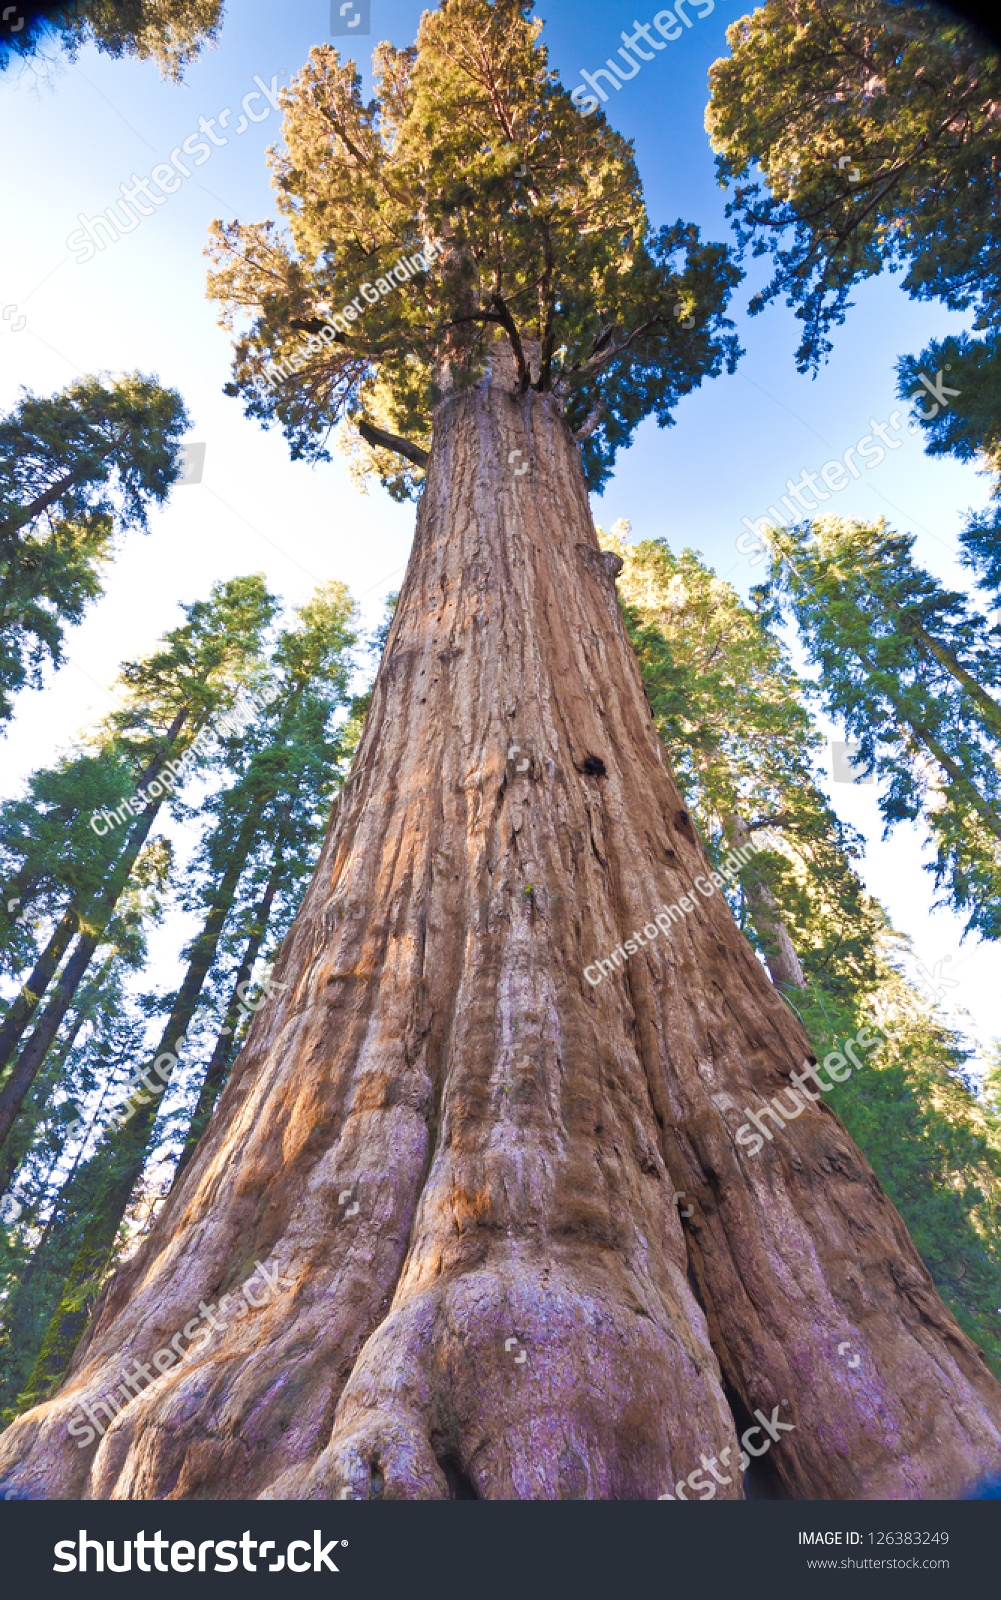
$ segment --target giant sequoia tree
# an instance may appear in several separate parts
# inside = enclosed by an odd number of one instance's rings
[[[18,1419],[0,1443],[0,1468],[26,1494],[109,1497],[657,1498],[693,1469],[701,1454],[739,1456],[736,1429],[755,1410],[782,1426],[770,1457],[787,1494],[808,1497],[950,1496],[997,1458],[1001,1390],[936,1294],[896,1212],[822,1095],[790,1096],[789,1122],[756,1157],[735,1139],[748,1106],[780,1093],[810,1055],[807,1039],[717,894],[703,896],[707,857],[669,773],[586,498],[643,414],[668,422],[677,397],[736,354],[722,325],[731,264],[684,225],[650,235],[628,147],[597,117],[582,120],[553,79],[520,3],[452,0],[423,20],[415,51],[380,50],[377,103],[362,105],[355,74],[319,48],[288,94],[276,184],[288,234],[264,227],[220,229],[217,292],[253,318],[238,344],[235,381],[253,411],[284,425],[297,455],[318,454],[339,417],[361,417],[376,466],[402,493],[426,469],[413,550],[359,746],[301,910],[276,959],[277,997],[258,1013],[203,1139],[136,1255],[107,1282],[60,1391]],[[283,1282],[266,1308],[219,1331],[129,1400],[103,1436],[80,1448],[67,1423],[250,1272],[258,1259]],[[254,385],[267,360],[356,300],[355,315],[271,394]],[[636,931],[637,953],[597,986],[584,973]],[[438,263],[408,280],[389,263],[420,250]],[[684,899],[686,914],[658,936],[653,915]],[[837,1354],[846,1339],[861,1359],[851,1368]],[[718,1492],[742,1496],[739,1471]]]

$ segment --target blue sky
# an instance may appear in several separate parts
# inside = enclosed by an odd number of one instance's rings
[[[372,0],[370,36],[345,42],[330,39],[330,0],[230,0],[219,44],[188,69],[183,86],[162,82],[155,67],[83,52],[77,61],[11,71],[0,80],[0,130],[5,151],[5,226],[0,244],[0,300],[18,309],[0,323],[0,406],[11,407],[22,385],[49,394],[86,372],[140,368],[181,391],[194,421],[190,439],[206,444],[203,482],[176,488],[146,537],[131,535],[107,578],[107,595],[67,637],[67,663],[42,692],[22,695],[4,753],[3,795],[112,705],[109,690],[121,660],[144,652],[179,619],[178,602],[205,595],[214,580],[257,570],[292,604],[330,575],[346,581],[371,624],[402,577],[413,533],[414,507],[396,505],[377,487],[360,494],[341,459],[317,467],[291,462],[283,438],[247,420],[221,389],[229,376],[230,340],[205,297],[204,240],[212,218],[258,221],[274,215],[264,151],[281,136],[278,113],[235,134],[240,102],[259,78],[285,86],[316,43],[332,42],[355,57],[371,92],[370,50],[379,39],[411,43],[423,8],[406,0]],[[894,359],[966,324],[936,304],[913,302],[889,274],[862,288],[829,362],[815,381],[796,374],[793,357],[801,326],[783,305],[750,320],[744,310],[762,269],[752,262],[731,310],[746,352],[734,376],[714,380],[680,403],[671,430],[644,423],[592,511],[603,526],[628,518],[634,538],[666,537],[674,549],[693,546],[745,596],[760,572],[735,548],[744,517],[757,518],[804,469],[816,471],[897,409]],[[719,0],[704,17],[690,4],[691,25],[603,107],[612,124],[633,141],[653,226],[683,218],[717,241],[730,237],[704,124],[708,68],[726,49],[725,28],[747,9],[734,0]],[[948,958],[949,1000],[969,1011],[980,1040],[1001,1034],[1001,1000],[992,950],[961,939],[961,922],[946,911],[932,912],[933,880],[922,869],[922,835],[905,826],[884,843],[873,786],[829,785],[835,806],[870,842],[861,873],[929,968]],[[831,511],[870,518],[880,515],[917,535],[917,557],[950,586],[970,586],[956,560],[957,532],[967,507],[986,504],[988,482],[972,468],[928,456],[904,429],[901,448],[836,496]],[[214,118],[231,106],[226,143],[133,231],[81,264],[66,246],[81,213],[98,213],[119,197],[119,184],[147,174],[207,118]],[[617,51],[622,33],[655,13],[609,0],[554,0],[539,7],[551,63],[570,89]],[[154,941],[162,986],[174,981],[177,924]]]

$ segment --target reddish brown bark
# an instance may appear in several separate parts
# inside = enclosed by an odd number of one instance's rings
[[[667,768],[591,521],[577,448],[550,397],[485,381],[440,403],[413,553],[357,758],[303,906],[275,965],[285,991],[258,1015],[200,1147],[146,1242],[106,1289],[63,1389],[0,1439],[0,1471],[29,1493],[102,1497],[446,1497],[463,1480],[482,1498],[657,1497],[737,1440],[723,1379],[750,1410],[793,1423],[768,1456],[793,1497],[948,1497],[998,1459],[1001,1390],[939,1299],[893,1207],[831,1109],[812,1104],[756,1156],[734,1141],[745,1110],[782,1091],[807,1054],[806,1040],[716,893],[595,986],[583,971],[688,892],[707,863]],[[78,1449],[66,1426],[80,1399],[98,1397],[254,1268],[284,1262],[291,1287],[126,1408],[96,1448]],[[719,1496],[743,1494],[738,1473]]]

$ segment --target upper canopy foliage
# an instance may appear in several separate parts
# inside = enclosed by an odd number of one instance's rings
[[[212,225],[210,292],[222,303],[224,326],[241,316],[231,392],[245,395],[248,414],[281,423],[296,456],[324,459],[331,425],[358,417],[427,448],[434,402],[483,373],[495,338],[508,341],[513,384],[558,393],[570,426],[586,435],[585,462],[592,486],[600,485],[639,420],[651,411],[667,426],[677,398],[736,361],[740,351],[723,309],[740,274],[725,246],[699,244],[698,230],[679,222],[654,234],[648,226],[631,146],[598,115],[583,119],[550,70],[524,0],[446,0],[437,12],[424,14],[415,46],[401,51],[385,43],[375,51],[376,100],[362,103],[359,76],[331,47],[318,46],[283,98],[285,148],[271,152],[278,209],[285,223]],[[378,444],[364,460],[399,498],[413,490],[416,471]],[[363,314],[329,345],[308,353],[303,340],[355,298]],[[431,268],[396,288],[383,276],[397,260],[433,246],[440,252]],[[267,361],[297,350],[305,357],[303,370],[269,391],[261,378]]]
[[[937,6],[872,0],[772,0],[727,29],[733,55],[712,65],[706,123],[717,151],[720,181],[745,180],[757,166],[771,194],[763,195],[761,182],[739,182],[730,208],[741,242],[775,256],[776,270],[767,287],[750,302],[752,314],[783,292],[806,326],[796,358],[801,371],[815,370],[830,349],[829,330],[843,321],[851,287],[885,268],[908,271],[903,284],[916,299],[940,298],[953,310],[975,309],[978,328],[1001,328],[1001,260],[996,222],[996,170],[1001,147],[1001,60],[974,29]]]
[[[5,6],[0,24],[0,70],[14,58],[34,57],[49,40],[59,43],[72,61],[82,45],[91,44],[112,57],[132,56],[140,60],[155,60],[164,77],[179,83],[186,65],[197,58],[204,43],[215,43],[221,25],[223,0],[74,0],[70,3],[24,4],[16,8],[16,17],[7,17],[15,8]]]
[[[39,686],[44,662],[61,663],[64,624],[79,622],[87,605],[102,594],[102,569],[114,552],[116,534],[135,528],[146,529],[149,507],[163,503],[182,468],[181,438],[191,423],[179,394],[141,373],[110,378],[86,375],[55,395],[38,397],[26,391],[8,415],[0,415],[0,725],[12,716],[14,695],[26,684]]]

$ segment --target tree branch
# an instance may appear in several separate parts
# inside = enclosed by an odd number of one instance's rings
[[[652,330],[669,325],[663,317],[655,316],[641,324],[630,333],[620,343],[608,345],[599,353],[593,354],[579,369],[583,376],[589,376],[628,349],[636,340]]]
[[[5,523],[0,524],[0,534],[6,537],[14,533],[35,519],[84,478],[92,461],[102,462],[126,441],[127,434],[124,428],[113,440],[97,453],[96,458],[88,457],[78,461],[72,469],[32,502],[16,510]]]
[[[757,829],[787,824],[793,817],[793,813],[784,810],[770,817],[765,817],[752,822],[745,822],[744,826],[749,833]]]
[[[654,316],[633,330],[618,344],[613,342],[614,325],[608,325],[601,330],[592,347],[592,353],[585,361],[576,363],[562,373],[557,388],[564,392],[570,387],[570,380],[575,377],[588,378],[629,348],[635,340],[652,330],[669,326],[665,318]],[[578,433],[577,438],[586,436]]]
[[[447,328],[475,322],[492,322],[500,324],[502,320],[495,312],[482,311],[450,319],[444,326]]]
[[[320,113],[329,123],[338,137],[357,163],[359,168],[372,177],[395,202],[415,209],[415,202],[409,192],[397,190],[388,183],[372,157],[364,152],[353,142],[341,120],[326,106],[318,103],[314,98],[312,103]]]
[[[315,335],[319,335],[324,328],[329,327],[328,322],[316,317],[302,319],[290,318],[289,325],[294,329]],[[345,334],[335,331],[333,342],[346,343]]]
[[[494,293],[491,298],[491,302],[497,314],[497,318],[507,334],[515,357],[520,388],[523,392],[528,388],[530,376],[518,330],[507,304],[499,293]]]
[[[593,434],[600,424],[604,413],[604,402],[600,399],[579,429],[574,432],[573,436],[577,442],[582,442]]]
[[[372,447],[384,448],[398,453],[421,468],[426,468],[429,458],[429,453],[396,435],[377,428],[363,420],[358,423],[358,430],[362,438]]]

